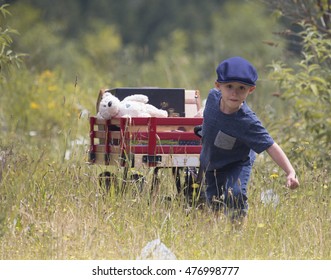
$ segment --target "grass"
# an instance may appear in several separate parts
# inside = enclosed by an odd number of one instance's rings
[[[142,170],[147,179],[142,192],[136,191],[139,186],[134,182],[128,182],[126,193],[103,196],[98,185],[98,174],[107,169],[116,173],[121,183],[123,171],[117,167],[94,166],[86,164],[86,156],[87,145],[71,146],[71,157],[67,161],[64,156],[67,148],[68,139],[62,135],[41,143],[38,137],[18,137],[14,133],[1,142],[2,160],[0,190],[0,258],[9,260],[24,259],[68,260],[73,259],[136,259],[145,245],[150,241],[159,238],[180,259],[331,259],[330,218],[330,183],[327,171],[315,169],[310,170],[303,166],[297,167],[301,182],[300,188],[294,191],[290,191],[284,187],[284,178],[276,176],[275,165],[262,157],[256,164],[249,188],[249,214],[246,226],[236,227],[222,215],[214,215],[207,207],[187,211],[187,207],[182,197],[176,195],[174,181],[169,170],[164,169],[160,175],[160,190],[151,196],[152,169]],[[277,207],[261,203],[260,196],[262,191],[272,187],[281,199]],[[174,198],[170,201],[164,197]]]

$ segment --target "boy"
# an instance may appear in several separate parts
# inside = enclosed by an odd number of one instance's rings
[[[288,187],[294,189],[300,185],[296,176],[295,171],[284,152],[274,141],[255,114],[246,103],[246,98],[255,90],[258,77],[256,70],[248,61],[240,57],[232,57],[220,63],[216,69],[217,77],[214,88],[209,93],[203,115],[202,136],[202,149],[200,157],[201,166],[204,172],[207,185],[206,190],[207,203],[215,209],[219,209],[222,205],[226,212],[233,209],[233,215],[241,217],[246,216],[248,210],[247,195],[247,185],[255,158],[255,153],[266,151],[271,157],[286,173]]]

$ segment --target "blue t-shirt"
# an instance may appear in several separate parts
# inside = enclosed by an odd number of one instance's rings
[[[221,92],[216,89],[212,89],[209,93],[204,111],[202,133],[202,148],[200,156],[200,161],[202,166],[205,171],[210,171],[216,169],[220,169],[236,162],[240,163],[249,162],[250,156],[255,156],[254,152],[261,153],[270,147],[274,141],[255,114],[249,107],[245,101],[237,113],[229,114],[225,114],[220,110]]]

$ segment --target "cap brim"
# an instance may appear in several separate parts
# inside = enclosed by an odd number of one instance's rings
[[[227,83],[236,82],[251,86],[256,86],[256,84],[254,83],[250,83],[240,80],[233,79],[224,81],[217,80],[217,82],[222,83]]]

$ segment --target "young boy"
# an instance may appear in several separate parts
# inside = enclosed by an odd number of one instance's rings
[[[295,171],[282,149],[274,141],[255,114],[246,103],[246,98],[255,90],[258,77],[256,70],[248,61],[240,57],[232,57],[220,63],[216,69],[217,77],[214,88],[209,93],[203,115],[202,138],[202,149],[200,157],[201,166],[204,172],[207,185],[206,190],[207,203],[215,209],[219,209],[223,206],[226,212],[233,210],[235,215],[246,216],[248,210],[247,195],[247,185],[255,158],[255,153],[266,151],[271,157],[286,173],[288,187],[294,189],[299,186]]]

